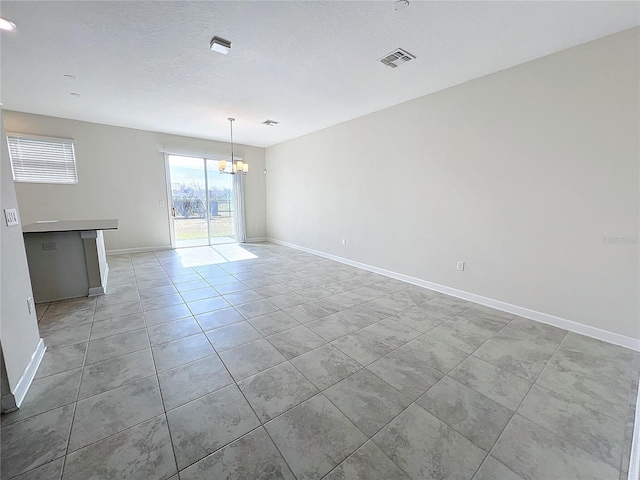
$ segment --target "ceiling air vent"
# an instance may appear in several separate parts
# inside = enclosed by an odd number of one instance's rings
[[[264,125],[269,126],[274,126],[280,123],[280,122],[268,119],[261,123]]]
[[[398,48],[380,59],[380,62],[389,67],[394,68],[416,58],[415,56],[400,48]]]

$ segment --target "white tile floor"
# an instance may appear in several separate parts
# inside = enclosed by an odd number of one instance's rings
[[[640,355],[631,351],[331,261],[272,244],[206,247],[109,257],[110,272],[108,295],[37,306],[41,332],[48,350],[21,410],[2,416],[0,454],[2,479],[221,479],[225,478],[372,479],[626,479],[640,364]]]

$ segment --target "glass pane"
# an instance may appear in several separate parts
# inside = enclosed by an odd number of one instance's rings
[[[212,160],[207,160],[207,169],[209,193],[210,235],[210,244],[216,244],[234,242],[233,221],[233,175],[225,174],[221,174],[218,170],[218,161]]]
[[[206,185],[204,163],[202,158],[185,157],[170,155],[169,158],[172,199],[172,205],[174,209],[174,226],[176,247],[198,246],[209,244],[206,209]]]

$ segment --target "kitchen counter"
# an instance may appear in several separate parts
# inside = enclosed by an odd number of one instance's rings
[[[102,220],[80,220],[40,221],[23,227],[23,232],[34,298],[37,303],[80,297],[100,295],[106,293],[109,269],[106,258],[103,235],[103,230],[114,230],[118,228],[118,219],[104,219]]]

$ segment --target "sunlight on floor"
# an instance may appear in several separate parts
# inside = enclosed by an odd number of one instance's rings
[[[157,257],[163,259],[174,259],[179,260],[181,265],[185,267],[194,267],[231,262],[241,260],[254,259],[259,257],[238,244],[226,244],[222,245],[197,247],[179,248],[174,250],[162,252],[156,252]]]

